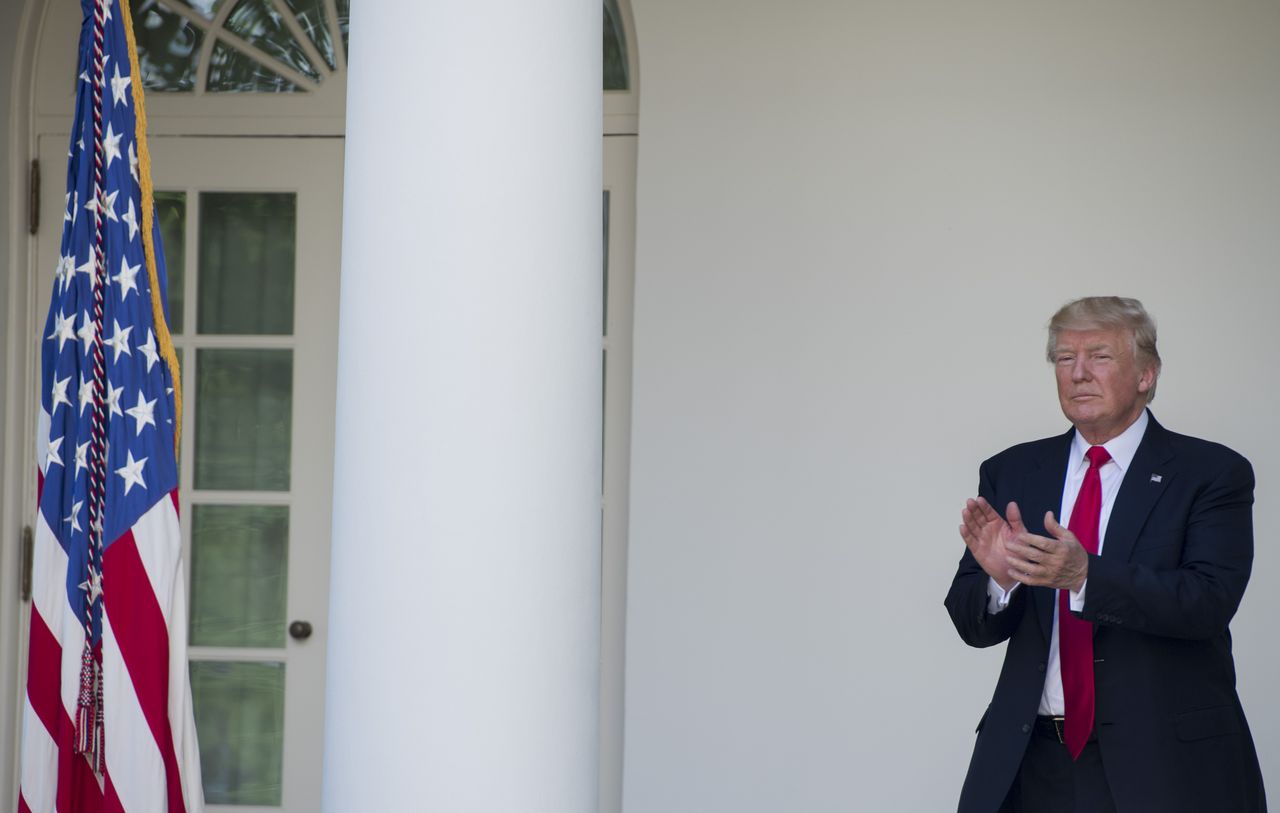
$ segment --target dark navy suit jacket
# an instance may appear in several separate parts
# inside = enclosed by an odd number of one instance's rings
[[[1253,742],[1236,691],[1229,623],[1239,605],[1250,574],[1253,553],[1252,512],[1254,477],[1249,461],[1224,446],[1170,432],[1152,418],[1113,505],[1100,556],[1090,555],[1083,618],[1094,625],[1096,728],[1104,768],[1119,813],[1255,813],[1267,807]],[[1030,737],[1045,678],[1055,593],[1052,589],[1019,587],[1004,612],[988,613],[988,577],[966,549],[944,603],[963,641],[978,648],[1008,642],[1002,669],[991,703],[979,722],[975,747],[959,803],[959,813],[996,813],[1015,776]],[[980,469],[979,494],[1002,513],[1010,501],[1017,501],[1029,533],[1045,535],[1044,512],[1059,512],[1072,437],[1072,429],[1063,435],[1015,446],[984,462]]]

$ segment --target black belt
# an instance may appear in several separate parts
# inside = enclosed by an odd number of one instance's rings
[[[1065,718],[1060,716],[1052,716],[1038,715],[1035,722],[1034,731],[1039,736],[1056,740],[1060,743],[1065,743]],[[1090,733],[1087,742],[1097,742],[1096,726]]]

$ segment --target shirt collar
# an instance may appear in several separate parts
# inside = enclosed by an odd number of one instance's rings
[[[1102,445],[1110,455],[1111,461],[1116,463],[1122,472],[1127,471],[1134,457],[1149,424],[1149,413],[1144,409],[1139,416],[1124,432]],[[1072,466],[1073,470],[1084,462],[1086,453],[1091,446],[1077,429],[1074,434],[1072,446]]]

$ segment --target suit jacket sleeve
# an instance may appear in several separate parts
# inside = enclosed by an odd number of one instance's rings
[[[980,566],[967,547],[961,559],[944,603],[962,640],[973,647],[989,647],[1007,640],[1017,628],[1026,607],[1026,589],[1020,588],[1015,591],[1007,607],[999,613],[990,614],[988,604],[988,586],[990,577]],[[994,488],[990,460],[980,466],[978,493],[999,511],[1009,500],[1001,501]]]
[[[1244,458],[1219,446],[1223,453],[1205,461],[1207,472],[1198,477],[1183,472],[1180,487],[1186,499],[1157,505],[1130,558],[1108,558],[1105,545],[1101,556],[1090,555],[1085,604],[1081,617],[1095,624],[1115,626],[1149,634],[1186,639],[1204,639],[1223,634],[1239,605],[1250,574],[1253,553],[1252,514],[1254,478],[1251,466]]]

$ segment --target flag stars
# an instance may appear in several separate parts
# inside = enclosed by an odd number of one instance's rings
[[[79,411],[79,415],[82,416],[86,406],[91,405],[94,399],[94,385],[92,380],[86,379],[82,372],[78,391]]]
[[[52,396],[51,415],[56,415],[58,407],[61,403],[70,406],[71,402],[67,394],[68,387],[72,377],[69,375],[61,380],[55,380],[52,389]]]
[[[117,320],[113,320],[114,329],[115,333],[111,338],[106,340],[105,344],[114,350],[113,363],[118,362],[121,353],[127,355],[131,355],[131,350],[128,341],[129,336],[133,328],[132,326],[122,328]]]
[[[127,75],[121,76],[119,64],[118,62],[114,69],[114,75],[111,81],[113,100],[113,105],[123,103],[128,107],[129,99],[127,94],[131,85],[131,77]]]
[[[146,342],[136,348],[145,356],[147,363],[147,372],[150,373],[155,363],[159,361],[159,356],[151,328],[148,328]]]
[[[85,591],[87,600],[90,605],[94,604],[98,600],[102,594],[101,576],[91,565],[88,569],[88,575],[86,581],[80,583],[79,587]]]
[[[121,216],[121,220],[129,226],[129,237],[130,241],[135,239],[139,229],[133,199],[129,197],[128,204],[128,208],[125,214]]]
[[[136,420],[136,436],[141,434],[143,427],[147,425],[156,426],[153,415],[157,399],[146,401],[142,393],[139,391],[137,405],[127,410],[125,412]]]
[[[135,182],[140,184],[138,172],[139,161],[135,147],[135,143],[131,141],[128,146],[128,158],[130,166],[130,172]]]
[[[70,523],[72,533],[80,532],[84,529],[79,525],[79,515],[83,506],[83,501],[76,501],[73,505],[71,514],[63,519],[64,522]]]
[[[55,273],[55,280],[57,283],[59,293],[62,293],[69,284],[75,273],[75,258],[74,253],[60,256],[58,264]]]
[[[70,317],[65,316],[65,312],[60,312],[55,318],[55,323],[54,332],[47,337],[47,339],[58,339],[58,351],[61,352],[64,346],[66,341],[72,339],[75,335],[74,324],[75,316],[74,312]]]
[[[112,279],[118,283],[120,287],[122,302],[126,297],[129,292],[137,290],[136,278],[140,269],[141,265],[129,266],[127,259],[122,257],[121,262],[121,271],[116,275]],[[129,207],[132,209],[132,200]]]
[[[123,413],[119,405],[119,402],[123,392],[123,387],[111,387],[108,382],[105,406],[108,408],[108,415],[119,415],[123,417]]]
[[[101,202],[97,199],[93,199],[86,203],[84,207],[87,211],[96,212],[101,209],[106,218],[112,221],[118,221],[119,218],[115,211],[115,205],[118,194],[118,190],[109,193],[101,194]],[[118,147],[115,154],[118,158]]]
[[[48,442],[46,460],[46,471],[53,465],[63,466],[64,464],[60,454],[60,450],[64,439],[63,437],[59,437]]]
[[[96,284],[96,267],[95,258],[93,252],[91,251],[85,263],[75,268],[75,272],[86,274],[89,278],[91,286]]]
[[[87,451],[91,441],[87,441],[77,445],[75,455],[75,476],[79,477],[81,470],[87,468]]]
[[[135,460],[130,449],[127,453],[126,465],[114,471],[124,480],[124,492],[126,496],[134,485],[147,488],[141,472],[148,459]]]
[[[81,326],[76,332],[76,334],[82,342],[84,351],[87,356],[90,353],[95,341],[97,332],[97,325],[95,321],[89,317],[89,313],[86,311],[82,313],[81,322]]]
[[[120,142],[124,134],[122,133],[115,133],[112,124],[109,122],[103,141],[106,154],[106,166],[109,169],[113,160],[120,159],[122,156],[120,148]]]

